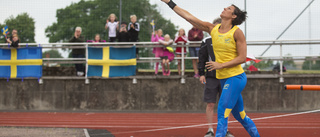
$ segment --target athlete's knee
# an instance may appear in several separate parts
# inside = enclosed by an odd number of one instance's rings
[[[241,123],[244,122],[246,117],[247,117],[245,111],[244,110],[240,112],[233,112],[233,115],[235,119]]]

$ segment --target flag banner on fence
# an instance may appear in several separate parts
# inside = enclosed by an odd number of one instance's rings
[[[253,62],[258,63],[263,60],[256,59],[254,55],[247,55],[246,60],[246,62],[251,61],[255,61]]]
[[[136,74],[136,47],[134,46],[130,48],[122,48],[106,47],[102,48],[88,47],[88,62],[87,60],[88,66],[87,75],[88,77],[92,76],[107,77],[105,78],[114,77],[122,77],[131,76]]]
[[[29,48],[9,49],[0,49],[0,77],[11,78],[15,78],[34,77],[38,78],[42,77],[42,48],[40,47],[27,47]]]

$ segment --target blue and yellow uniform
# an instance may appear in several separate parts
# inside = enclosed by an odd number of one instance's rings
[[[260,137],[257,129],[254,123],[246,114],[244,110],[242,97],[241,92],[245,87],[247,80],[246,75],[240,64],[233,67],[216,70],[216,75],[218,79],[220,79],[221,84],[222,88],[222,92],[218,106],[218,123],[216,133],[216,137],[224,137],[227,131],[228,121],[229,114],[232,113],[235,118],[240,122],[250,135],[252,137]],[[216,62],[221,63],[229,62],[238,56],[237,51],[236,42],[234,39],[234,34],[238,27],[233,25],[233,28],[226,33],[221,33],[218,31],[221,25],[222,24],[218,24],[211,30],[212,44],[216,58]]]

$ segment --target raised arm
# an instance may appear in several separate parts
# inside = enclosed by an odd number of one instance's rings
[[[191,14],[187,11],[183,9],[176,5],[175,4],[172,0],[160,0],[162,1],[169,5],[169,7],[173,9],[176,13],[190,23],[197,28],[203,31],[205,31],[209,33],[209,35],[211,31],[214,27],[215,26],[211,23],[202,21]]]

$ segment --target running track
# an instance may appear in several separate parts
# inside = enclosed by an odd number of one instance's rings
[[[77,128],[100,129],[105,129],[111,132],[116,137],[131,137],[129,136],[138,137],[202,137],[207,130],[206,119],[204,113],[66,113],[44,112],[0,112],[0,126],[45,127],[60,127]],[[253,119],[260,133],[261,137],[320,137],[320,110],[316,110],[300,113],[248,113],[248,116]],[[249,137],[249,136],[243,127],[231,116],[229,120],[229,130],[237,137]]]

